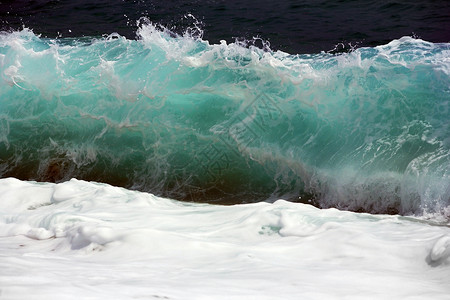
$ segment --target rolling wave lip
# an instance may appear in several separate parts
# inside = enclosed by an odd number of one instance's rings
[[[440,212],[445,215],[450,202],[449,193],[450,160],[448,116],[449,46],[406,37],[372,48],[359,48],[350,53],[334,54],[295,55],[259,48],[250,43],[226,43],[212,44],[202,39],[201,29],[179,35],[143,19],[137,34],[140,40],[129,40],[117,34],[88,40],[65,39],[55,40],[41,38],[28,29],[0,35],[0,175],[4,177],[61,182],[74,177],[142,190],[182,200],[230,204],[282,198],[327,207],[382,213],[413,213]]]

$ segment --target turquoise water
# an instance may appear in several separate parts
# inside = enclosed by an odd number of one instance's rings
[[[42,181],[63,181],[73,177],[128,187],[183,200],[222,203],[240,203],[281,198],[312,203],[321,207],[332,207],[377,213],[407,213],[437,212],[450,206],[450,44],[436,44],[408,37],[372,48],[360,48],[348,53],[333,55],[325,53],[297,55],[235,43],[212,44],[192,35],[181,36],[149,23],[140,27],[137,40],[130,40],[115,34],[101,38],[63,39],[56,40],[41,38],[29,30],[0,34],[0,175]]]

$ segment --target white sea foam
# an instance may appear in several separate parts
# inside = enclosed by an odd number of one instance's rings
[[[1,299],[269,299],[449,299],[450,287],[448,276],[450,272],[450,229],[447,224],[438,224],[415,218],[396,216],[360,214],[330,209],[321,210],[311,206],[282,201],[229,206],[185,203],[106,185],[75,180],[58,184],[26,182],[10,178],[0,180],[0,285]]]

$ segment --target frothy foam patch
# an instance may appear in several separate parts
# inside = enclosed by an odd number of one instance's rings
[[[321,210],[311,206],[284,201],[228,206],[185,203],[106,185],[75,180],[59,184],[42,184],[9,179],[0,179],[0,255],[2,295],[7,298],[19,298],[33,292],[38,300],[51,296],[70,300],[72,296],[93,298],[108,297],[126,299],[146,295],[161,295],[173,299],[212,297],[217,299],[251,297],[273,299],[282,296],[287,299],[307,298],[318,299],[333,297],[361,298],[369,294],[375,298],[395,297],[405,298],[432,294],[434,299],[445,299],[450,291],[447,278],[450,266],[449,249],[450,224],[434,224],[420,219],[395,216],[360,214],[329,209]]]

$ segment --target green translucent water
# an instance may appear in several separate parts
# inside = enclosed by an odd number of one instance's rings
[[[435,44],[406,37],[376,48],[361,48],[351,53],[338,55],[320,54],[299,56],[224,43],[216,45],[190,37],[181,37],[145,24],[138,32],[140,40],[128,40],[117,35],[91,40],[51,40],[39,38],[28,30],[1,34],[0,40],[0,173],[2,177],[11,176],[42,181],[62,181],[73,177],[118,185],[184,200],[223,203],[242,203],[283,197],[295,201],[311,201],[320,206],[377,212],[401,212],[438,211],[450,206],[450,44]]]

